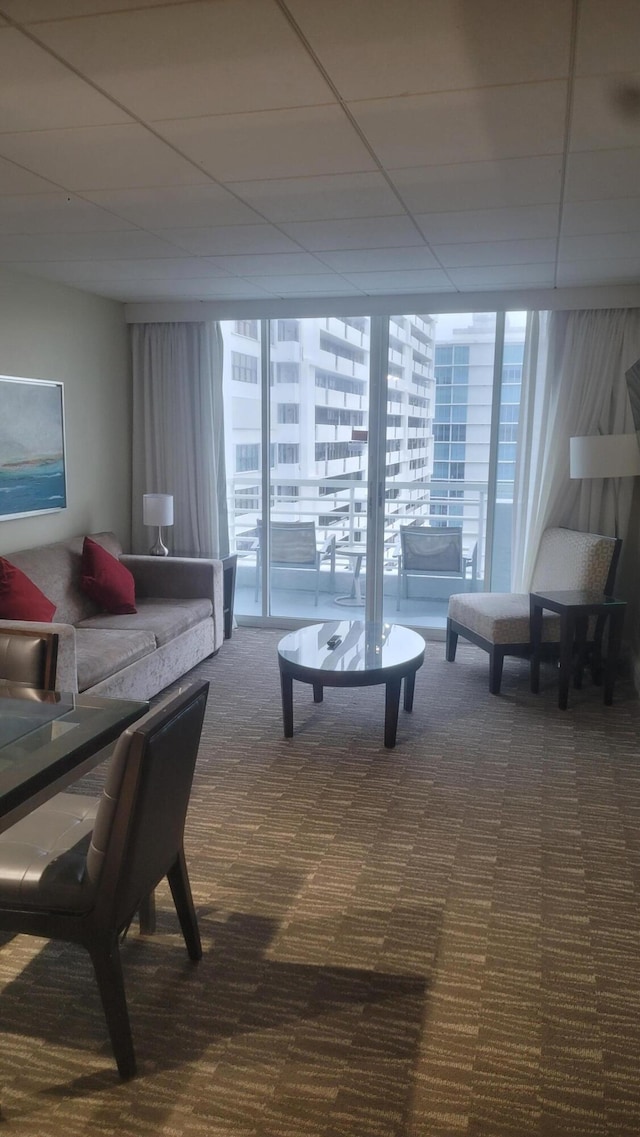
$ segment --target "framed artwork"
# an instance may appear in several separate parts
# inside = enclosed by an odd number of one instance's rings
[[[67,508],[66,489],[63,383],[58,382],[0,376],[0,520],[51,512]]]

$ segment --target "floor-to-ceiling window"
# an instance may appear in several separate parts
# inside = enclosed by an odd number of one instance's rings
[[[383,481],[378,547],[374,551],[381,582],[381,615],[419,626],[443,627],[449,593],[465,587],[483,588],[488,566],[492,580],[509,575],[509,541],[519,393],[525,325],[524,314],[509,314],[497,321],[495,313],[436,315],[426,313],[391,316],[388,320],[388,365],[376,375],[371,352],[372,322],[368,316],[354,316],[230,321],[222,325],[225,348],[225,421],[231,543],[239,556],[236,609],[239,616],[267,616],[315,619],[363,616],[368,577],[372,577],[371,548],[367,559],[367,531],[371,508],[371,455],[376,447]],[[399,592],[400,529],[409,525],[462,531],[463,575],[421,574],[404,582],[404,594]],[[377,438],[372,435],[371,400],[380,388],[384,407]]]

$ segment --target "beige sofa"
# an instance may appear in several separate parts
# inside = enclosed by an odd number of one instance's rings
[[[23,571],[57,607],[52,623],[0,620],[0,628],[19,627],[58,632],[59,642],[56,687],[60,690],[85,692],[115,697],[148,699],[219,649],[223,641],[223,566],[220,560],[125,555],[114,533],[100,533],[89,535],[126,565],[135,578],[137,614],[115,616],[102,612],[80,587],[83,536],[10,554],[5,559]]]

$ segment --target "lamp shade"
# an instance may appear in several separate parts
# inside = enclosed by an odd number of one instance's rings
[[[636,434],[625,434],[621,435],[600,435],[570,438],[570,478],[616,478],[640,475],[640,448]]]
[[[147,526],[169,526],[173,525],[173,496],[166,494],[145,494],[143,497],[143,523]]]

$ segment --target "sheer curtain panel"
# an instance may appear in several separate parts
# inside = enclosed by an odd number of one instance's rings
[[[571,480],[569,474],[569,439],[573,436],[633,433],[634,426],[624,372],[640,357],[640,309],[618,309],[585,311],[559,311],[532,314],[525,351],[515,495],[514,553],[514,590],[527,591],[542,533],[548,526],[566,526],[580,530],[614,535],[617,491],[619,537],[626,538],[634,479],[597,479]]]
[[[174,525],[165,538],[174,554],[222,558],[228,553],[228,535],[224,457],[224,428],[222,390],[223,352],[221,331],[217,323],[155,323],[132,325],[133,418],[133,549],[138,552],[148,552],[150,537],[142,522],[142,498],[144,493],[169,493],[174,495]]]

